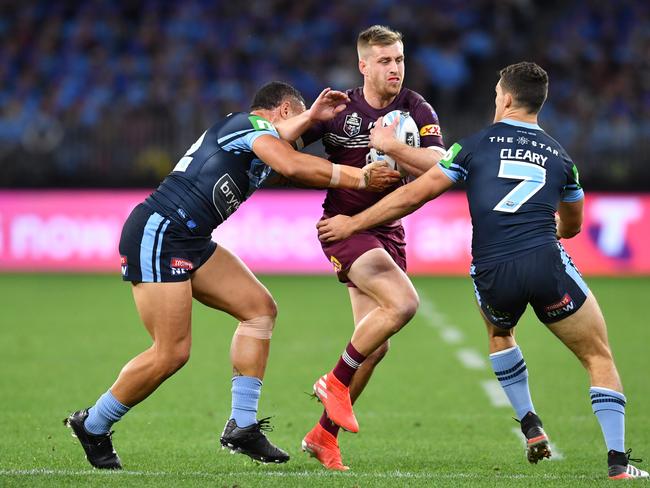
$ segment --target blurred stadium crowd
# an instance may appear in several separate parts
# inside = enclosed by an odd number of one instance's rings
[[[404,33],[407,61],[406,86],[422,93],[438,111],[447,144],[491,122],[496,71],[510,62],[534,60],[547,69],[551,78],[550,95],[540,123],[574,156],[587,189],[650,191],[646,167],[650,162],[650,3],[645,0],[403,0],[355,0],[327,2],[316,0],[250,0],[242,3],[213,0],[139,0],[39,1],[13,0],[0,3],[0,186],[7,188],[32,187],[154,187],[203,130],[225,113],[247,109],[252,93],[263,83],[277,78],[294,84],[310,102],[325,85],[342,89],[360,85],[355,46],[357,32],[375,22],[388,25]]]

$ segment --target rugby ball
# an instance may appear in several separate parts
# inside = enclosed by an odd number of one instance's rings
[[[396,127],[396,138],[401,142],[413,147],[420,147],[420,139],[419,130],[414,120],[407,111],[394,110],[383,116],[383,126],[390,126],[397,118],[399,121]],[[370,148],[370,161],[384,161],[392,168],[398,170],[404,177],[409,173],[400,168],[394,159],[384,153],[373,148]]]

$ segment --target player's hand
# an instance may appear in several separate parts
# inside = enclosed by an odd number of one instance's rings
[[[336,90],[332,90],[328,87],[323,90],[309,109],[309,119],[312,121],[326,121],[331,119],[346,108],[346,104],[350,101],[348,96],[344,93]]]
[[[376,161],[365,165],[362,169],[365,182],[365,190],[376,192],[381,192],[397,183],[401,178],[401,174],[397,171],[390,169],[385,161]]]
[[[317,226],[319,238],[322,242],[332,242],[341,240],[348,237],[354,233],[350,223],[350,217],[343,215],[337,215],[327,219],[323,219],[318,222]]]
[[[369,147],[373,148],[386,154],[391,143],[398,142],[396,136],[396,129],[400,119],[396,118],[390,125],[383,127],[383,117],[380,117],[376,122],[370,133],[370,138]]]

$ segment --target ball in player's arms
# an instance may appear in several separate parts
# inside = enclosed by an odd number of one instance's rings
[[[420,147],[420,140],[419,129],[416,123],[407,111],[394,110],[384,115],[381,122],[383,126],[390,126],[397,120],[395,129],[397,141],[398,140],[412,147]],[[378,161],[387,163],[389,167],[398,170],[404,176],[409,175],[404,169],[400,168],[396,161],[388,155],[372,147],[369,153],[369,162],[373,162]]]

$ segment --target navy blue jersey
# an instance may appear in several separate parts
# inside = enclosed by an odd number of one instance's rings
[[[537,125],[505,119],[454,144],[440,162],[439,167],[454,182],[467,180],[467,194],[473,227],[472,252],[474,264],[495,262],[548,243],[556,242],[555,213],[560,201],[571,202],[581,200],[585,196],[579,183],[578,172],[572,160],[563,148]]]
[[[189,149],[155,191],[146,199],[146,203],[160,214],[185,225],[196,235],[207,236],[221,223],[227,219],[251,194],[263,184],[265,179],[272,173],[272,169],[259,159],[252,150],[253,143],[259,136],[267,134],[279,138],[278,133],[270,122],[261,117],[247,113],[240,112],[231,114],[207,130]]]

